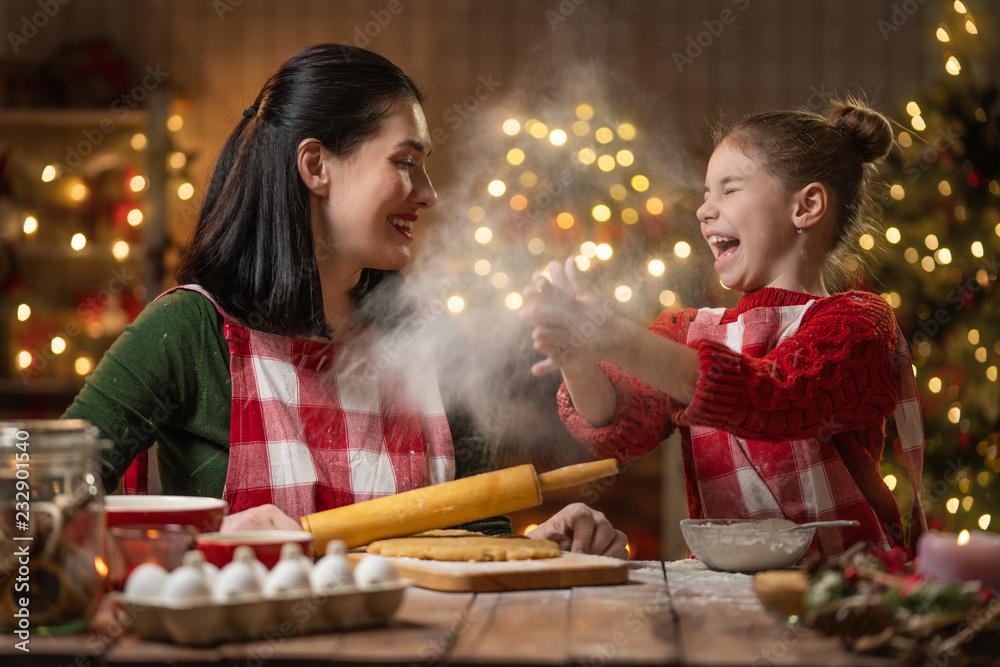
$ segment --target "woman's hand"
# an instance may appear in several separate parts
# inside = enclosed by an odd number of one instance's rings
[[[301,524],[296,520],[290,517],[273,504],[266,504],[226,516],[223,520],[221,531],[226,532],[241,530],[302,530]]]
[[[565,263],[551,262],[548,266],[551,282],[539,274],[534,275],[534,284],[524,290],[525,304],[520,311],[520,317],[534,326],[532,334],[534,349],[548,357],[532,366],[532,373],[537,376],[568,367],[583,368],[594,366],[600,361],[605,361],[609,351],[615,349],[618,318],[614,315],[612,302],[602,301],[570,258]]]
[[[626,549],[627,537],[623,532],[615,529],[603,513],[597,511],[582,503],[571,503],[555,514],[551,518],[528,533],[527,537],[534,539],[548,539],[557,542],[561,549],[567,551],[608,556],[624,559],[629,557]]]

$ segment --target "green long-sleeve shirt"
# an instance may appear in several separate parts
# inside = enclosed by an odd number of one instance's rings
[[[230,353],[223,332],[223,320],[207,297],[188,290],[176,290],[149,304],[109,349],[63,417],[89,419],[114,446],[102,458],[102,475],[106,489],[115,489],[134,457],[158,443],[157,461],[163,494],[222,497],[228,465],[232,388],[229,370]],[[446,411],[455,449],[455,473],[457,478],[496,469],[486,438],[465,410],[446,407]],[[510,533],[510,523],[506,517],[493,517],[465,527],[493,534]]]

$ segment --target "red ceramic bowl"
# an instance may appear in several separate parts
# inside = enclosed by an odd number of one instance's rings
[[[224,500],[210,497],[160,495],[114,495],[105,497],[104,502],[108,527],[140,524],[150,526],[161,524],[175,524],[193,526],[199,533],[219,531],[228,506]]]
[[[239,546],[248,546],[253,549],[258,560],[270,569],[278,562],[283,545],[290,542],[299,544],[303,553],[311,558],[314,554],[314,545],[312,533],[304,531],[260,530],[253,531],[234,531],[200,535],[196,539],[196,548],[204,553],[207,561],[221,568],[232,560],[235,549]]]

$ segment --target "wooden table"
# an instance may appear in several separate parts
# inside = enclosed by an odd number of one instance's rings
[[[7,634],[0,649],[0,664],[99,666],[103,665],[242,665],[257,667],[271,660],[281,664],[390,664],[417,667],[440,665],[572,665],[576,667],[604,667],[608,665],[851,665],[895,667],[898,662],[849,653],[838,640],[812,631],[785,627],[764,611],[752,589],[752,576],[712,572],[696,561],[631,562],[628,584],[494,593],[444,593],[410,587],[389,627],[301,637],[274,634],[259,641],[199,649],[138,640],[107,617],[89,634],[58,637],[31,636],[29,655],[12,648],[16,638]]]

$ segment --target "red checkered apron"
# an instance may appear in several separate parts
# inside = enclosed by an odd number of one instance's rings
[[[231,353],[232,407],[228,469],[223,496],[231,514],[270,502],[294,517],[454,479],[454,449],[432,361],[423,362],[399,351],[404,348],[379,344],[339,345],[265,333],[243,326],[223,312],[208,293],[195,284],[172,288],[195,290],[210,299],[224,320],[224,333]],[[126,475],[126,492],[145,492],[148,461],[137,458]]]
[[[797,523],[822,520],[856,519],[862,526],[852,529],[825,528],[816,532],[819,549],[830,557],[841,553],[851,546],[844,533],[862,531],[867,536],[879,536],[874,545],[884,551],[902,543],[902,536],[893,540],[854,480],[836,448],[832,432],[826,437],[780,442],[748,440],[712,427],[690,426],[696,489],[701,501],[703,518],[737,518],[750,519],[787,518]],[[687,332],[687,344],[707,339],[724,345],[735,352],[760,357],[794,334],[814,300],[802,305],[754,308],[742,314],[735,322],[721,324],[724,308],[700,309]],[[908,349],[898,328],[895,366],[897,370],[898,398],[895,416],[901,441],[895,445],[901,450],[915,494],[911,526],[911,545],[926,526],[920,502],[920,485],[923,451],[923,427]]]

